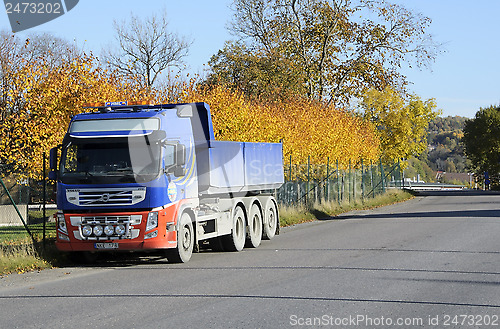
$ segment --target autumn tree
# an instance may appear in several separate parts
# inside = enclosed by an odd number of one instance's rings
[[[33,33],[29,34],[24,40],[3,29],[0,33],[0,81],[1,85],[0,104],[1,111],[0,116],[0,121],[3,122],[8,115],[12,114],[15,108],[7,106],[6,102],[12,89],[16,87],[14,76],[27,63],[33,66],[38,66],[42,65],[51,69],[58,67],[80,55],[77,46],[65,40],[46,33],[41,34]]]
[[[253,50],[247,47],[245,43],[239,42],[226,42],[224,48],[219,50],[217,54],[213,55],[208,63],[214,73],[209,75],[205,82],[208,85],[215,85],[222,83],[236,90],[241,91],[247,95],[253,97],[263,96],[267,99],[280,100],[285,100],[293,95],[303,95],[307,93],[303,83],[304,79],[303,72],[298,65],[278,52],[268,53]]]
[[[407,159],[412,156],[416,156],[423,152],[427,146],[427,128],[430,121],[436,117],[439,113],[436,109],[436,104],[434,99],[423,101],[418,96],[412,95],[406,98],[400,93],[390,88],[386,88],[383,92],[372,89],[365,94],[360,105],[364,117],[374,123],[377,129],[381,144],[382,156],[387,161],[394,161],[398,159]]]
[[[400,5],[387,3],[383,0],[233,0],[234,18],[229,28],[247,48],[238,56],[232,43],[228,45],[212,59],[211,66],[214,75],[229,83],[236,83],[233,75],[229,74],[235,68],[240,68],[240,75],[249,79],[248,85],[256,89],[266,82],[266,74],[252,74],[255,70],[271,72],[284,64],[291,63],[289,70],[279,70],[280,74],[291,80],[300,79],[303,88],[302,92],[310,98],[320,99],[339,104],[348,102],[354,97],[359,97],[367,90],[374,87],[382,91],[385,87],[402,88],[406,83],[406,79],[398,70],[405,62],[411,65],[423,66],[430,63],[436,55],[438,49],[426,31],[431,19],[410,11]],[[249,56],[261,58],[266,65],[256,65],[256,59],[251,60],[251,65],[243,65]]]
[[[118,45],[118,51],[113,48],[108,48],[104,50],[103,55],[109,66],[124,77],[139,77],[143,86],[150,88],[164,71],[172,67],[180,68],[183,64],[183,60],[188,54],[189,46],[192,44],[190,40],[173,32],[169,31],[167,16],[164,10],[160,15],[154,14],[149,17],[142,19],[132,14],[129,21],[124,21],[120,22],[114,21],[114,28]]]
[[[476,172],[481,173],[486,171],[493,175],[500,173],[500,106],[491,106],[486,108],[482,108],[476,113],[474,118],[465,122],[464,133],[462,140],[467,158],[472,162],[471,168]]]
[[[83,103],[123,99],[147,99],[145,92],[138,83],[131,80],[124,81],[112,73],[105,70],[99,65],[96,57],[82,53],[74,53],[72,47],[60,53],[66,57],[57,61],[59,65],[52,65],[54,58],[47,52],[42,52],[34,59],[24,54],[27,43],[14,37],[0,39],[0,50],[9,45],[14,53],[11,57],[2,57],[3,99],[0,108],[2,114],[0,130],[0,165],[9,167],[11,172],[23,173],[34,178],[41,178],[42,154],[61,142],[71,116],[82,111]]]

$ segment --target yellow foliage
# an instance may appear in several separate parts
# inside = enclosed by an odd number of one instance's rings
[[[0,103],[2,114],[2,125],[0,129],[0,163],[10,165],[16,172],[25,172],[31,178],[42,178],[42,154],[62,142],[71,116],[81,112],[84,103],[117,100],[140,100],[151,99],[157,102],[207,102],[210,106],[216,139],[223,140],[259,142],[283,142],[285,164],[291,159],[293,163],[307,163],[309,157],[312,164],[325,164],[328,157],[333,164],[337,159],[341,167],[347,167],[350,159],[354,165],[361,159],[368,161],[377,159],[379,155],[379,140],[373,125],[348,111],[340,110],[317,101],[298,97],[279,102],[251,101],[241,93],[221,85],[205,88],[196,85],[195,79],[160,90],[143,90],[133,79],[122,79],[99,67],[96,57],[83,54],[70,62],[55,68],[44,64],[43,60],[35,63],[25,61],[6,73],[8,84],[4,91],[5,102]]]
[[[30,178],[41,178],[43,153],[61,143],[71,116],[81,112],[84,103],[91,102],[126,99],[130,100],[145,99],[145,92],[139,89],[134,81],[121,81],[111,73],[105,71],[98,67],[97,58],[83,54],[67,64],[54,68],[47,65],[42,61],[33,63],[22,60],[19,69],[13,69],[4,73],[9,82],[4,90],[5,100],[1,105],[2,117],[2,125],[0,129],[0,163],[11,165],[14,171],[27,173]]]
[[[436,104],[433,98],[423,102],[418,96],[411,96],[406,101],[400,93],[390,88],[387,88],[383,91],[371,90],[366,93],[362,101],[361,105],[364,110],[365,118],[372,121],[377,127],[377,131],[381,142],[382,158],[387,162],[391,162],[419,155],[424,151],[427,145],[426,138],[427,133],[426,130],[430,121],[438,115],[441,111],[435,111]]]
[[[379,140],[372,124],[347,111],[336,109],[313,100],[302,98],[295,98],[285,102],[260,102],[247,100],[242,93],[233,91],[221,84],[209,89],[205,88],[191,89],[182,100],[186,102],[194,102],[203,101],[209,104],[211,109],[215,135],[217,139],[223,140],[261,142],[276,142],[283,141],[284,155],[285,162],[289,162],[291,157],[293,163],[306,163],[309,157],[312,164],[325,164],[328,157],[332,162],[338,160],[341,166],[347,167],[350,159],[354,164],[362,159],[367,160],[376,160],[379,155]]]

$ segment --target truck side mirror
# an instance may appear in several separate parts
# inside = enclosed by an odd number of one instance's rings
[[[181,144],[177,144],[176,147],[176,165],[179,166],[185,165],[186,161],[186,149],[185,145]]]
[[[57,147],[55,148],[50,149],[49,158],[49,166],[51,170],[57,170],[57,152],[58,148]]]

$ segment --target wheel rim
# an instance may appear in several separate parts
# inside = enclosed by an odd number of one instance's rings
[[[274,214],[274,210],[275,209],[271,208],[269,210],[269,216],[267,225],[268,225],[269,230],[272,230],[274,228],[275,224]]]
[[[243,233],[243,219],[240,217],[238,217],[236,221],[235,230],[236,228],[236,236],[240,239]]]
[[[189,226],[187,225],[184,226],[184,231],[182,245],[184,250],[186,251],[190,249],[191,244],[192,234]]]
[[[252,229],[254,234],[257,234],[258,233],[259,219],[258,215],[256,213],[253,218],[253,227]]]

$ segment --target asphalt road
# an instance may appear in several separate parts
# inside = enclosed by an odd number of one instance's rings
[[[404,203],[368,211],[353,212],[343,216],[287,228],[271,241],[266,241],[257,249],[247,249],[239,253],[214,253],[207,250],[195,255],[188,264],[169,264],[159,257],[132,258],[125,260],[102,262],[99,266],[57,269],[20,275],[11,275],[0,279],[0,328],[95,328],[260,328],[301,327],[312,324],[343,328],[433,327],[438,328],[500,327],[500,195],[474,192],[442,192],[427,194]]]

